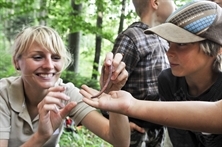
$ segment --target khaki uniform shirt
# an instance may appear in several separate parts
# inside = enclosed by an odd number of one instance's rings
[[[38,127],[39,119],[39,115],[31,121],[31,119],[28,112],[26,107],[25,100],[24,91],[21,77],[11,77],[9,78],[5,78],[0,80],[0,139],[5,139],[9,141],[8,144],[9,147],[18,147],[24,143],[37,131]],[[83,102],[80,102],[70,113],[69,115],[74,121],[77,126],[81,121],[87,114],[95,109],[89,106]],[[82,96],[79,92],[79,89],[75,87],[72,83],[63,84],[60,78],[55,85],[65,85],[66,89],[65,93],[70,97],[70,101],[74,101],[78,102],[82,100]],[[45,143],[44,147],[54,147],[58,143],[60,135],[62,134],[63,126],[63,122],[60,127],[56,130],[49,140]]]

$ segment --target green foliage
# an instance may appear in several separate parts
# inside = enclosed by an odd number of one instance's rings
[[[68,132],[64,130],[64,131],[60,139],[59,143],[60,147],[112,147],[111,145],[94,134],[84,127],[82,126],[80,127],[73,127],[73,129],[77,132]]]
[[[175,4],[179,7],[181,7],[182,6],[188,2],[195,1],[193,0],[174,0]]]
[[[99,85],[98,80],[96,80],[86,77],[80,75],[82,74],[72,72],[70,71],[64,71],[61,76],[62,80],[63,78],[64,83],[71,82],[77,87],[79,88],[82,86],[80,85],[86,84],[86,85],[96,89],[99,89]]]
[[[17,74],[15,70],[13,64],[12,66],[11,60],[9,56],[10,55],[7,55],[3,53],[2,52],[0,49],[0,79],[6,77],[12,76],[16,76]]]
[[[12,63],[11,54],[10,54],[6,38],[2,37],[1,33],[0,35],[0,78],[6,77],[13,76],[17,74],[14,67]]]
[[[14,38],[16,34],[20,32],[22,28],[23,29],[25,26],[29,26],[33,24],[34,24],[34,20],[32,16],[26,14],[17,16],[11,18],[10,21],[11,22],[7,27],[6,25],[6,30],[7,30],[5,34],[6,34],[6,37],[10,40]]]

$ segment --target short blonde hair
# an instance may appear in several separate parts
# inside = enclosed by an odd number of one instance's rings
[[[13,56],[13,60],[14,62],[18,60],[29,48],[33,43],[34,42],[38,43],[39,45],[43,47],[50,52],[58,54],[61,58],[63,62],[63,66],[62,70],[66,69],[70,64],[72,61],[71,55],[70,53],[65,46],[64,43],[58,33],[53,29],[49,27],[45,26],[32,26],[34,27],[29,27],[24,29],[16,36],[15,41],[12,47]]]
[[[146,10],[147,12],[148,7],[147,6],[149,5],[149,1],[151,0],[132,0],[134,6],[137,14],[140,18],[142,16],[142,12],[143,14]]]
[[[203,50],[205,54],[210,55],[208,56],[216,57],[216,58],[213,64],[213,70],[217,72],[222,72],[222,57],[221,53],[219,53],[222,47],[222,46],[209,40],[203,40],[205,41],[201,41],[200,44],[201,49]]]

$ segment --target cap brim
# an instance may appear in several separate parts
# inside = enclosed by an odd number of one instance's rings
[[[151,28],[144,31],[145,34],[152,34],[154,33],[168,41],[178,43],[187,43],[198,42],[206,39],[205,38],[200,37],[191,33],[190,32],[171,23],[165,23]]]

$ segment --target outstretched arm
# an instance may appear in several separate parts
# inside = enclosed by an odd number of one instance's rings
[[[136,117],[140,119],[142,119],[167,126],[181,129],[198,131],[203,132],[217,133],[220,134],[222,133],[222,100],[215,102],[192,101],[174,102],[165,102],[147,101],[147,102],[135,100],[134,105],[128,110],[127,114],[132,115],[132,117]]]
[[[89,99],[88,94],[95,93],[95,90],[84,85],[81,90],[81,93],[85,96],[84,101],[90,105],[94,107],[118,113],[120,113],[136,118],[167,126],[177,128],[205,132],[222,134],[222,100],[215,102],[189,101],[177,102],[144,101],[133,98],[131,94],[127,92],[123,91],[115,91],[108,93],[110,94],[105,94],[101,95],[98,99]]]

